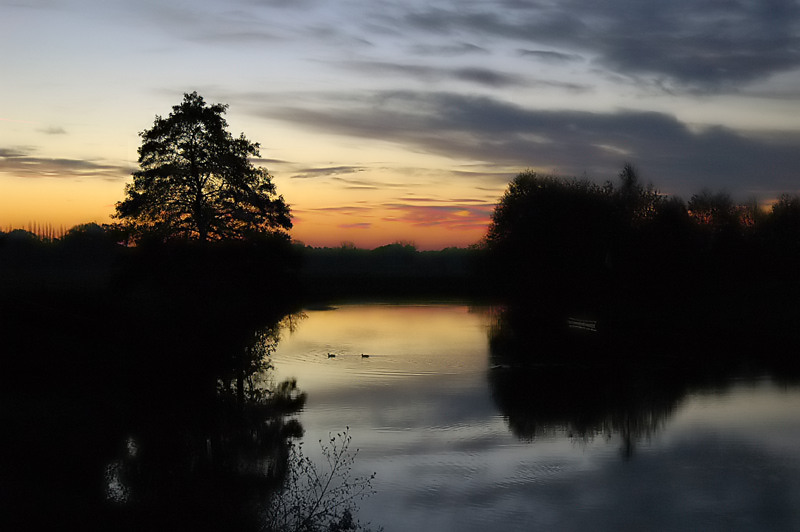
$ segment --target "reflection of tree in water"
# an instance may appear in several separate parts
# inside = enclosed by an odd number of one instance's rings
[[[162,306],[106,312],[95,302],[60,301],[49,299],[22,304],[15,313],[3,312],[4,323],[8,324],[6,368],[18,377],[2,390],[2,423],[12,437],[1,463],[0,493],[3,499],[2,527],[99,530],[260,529],[259,511],[283,482],[289,451],[289,439],[303,434],[301,425],[290,415],[302,407],[306,398],[293,381],[275,384],[269,378],[269,357],[276,345],[281,325],[271,317],[230,309],[188,308],[184,304],[164,301]],[[257,322],[275,324],[252,334]]]
[[[763,371],[750,360],[744,365],[739,353],[723,342],[709,343],[707,339],[683,337],[680,342],[668,343],[657,335],[638,335],[620,329],[618,337],[610,332],[582,330],[568,327],[566,318],[553,317],[549,321],[519,308],[506,308],[498,312],[490,334],[490,361],[489,382],[495,402],[508,421],[511,431],[519,438],[529,440],[558,431],[579,438],[608,437],[615,433],[622,438],[624,456],[631,456],[637,441],[648,438],[658,431],[674,412],[683,397],[692,389],[725,382],[745,365],[757,374]]]
[[[274,368],[271,363],[271,356],[276,349],[280,340],[280,335],[283,329],[293,333],[299,322],[306,317],[304,313],[293,313],[285,316],[279,321],[267,327],[263,327],[255,332],[251,341],[241,350],[233,354],[227,367],[219,375],[217,379],[217,387],[220,394],[227,396],[235,396],[238,402],[262,402],[271,396],[275,401],[279,398],[281,390],[293,384],[289,382],[281,383],[278,390],[273,390],[275,384],[272,380],[270,370]]]
[[[255,334],[252,343],[239,350],[228,370],[216,379],[216,393],[188,390],[178,383],[169,391],[162,390],[144,410],[133,415],[137,420],[127,428],[130,432],[119,455],[111,460],[106,470],[106,495],[118,514],[135,529],[151,526],[154,520],[168,529],[191,527],[258,529],[260,508],[266,504],[271,493],[279,487],[285,472],[289,438],[302,435],[302,428],[297,420],[285,417],[301,409],[305,402],[305,394],[298,391],[295,380],[274,385],[269,378],[269,357],[277,345],[282,324],[278,323]],[[209,390],[213,390],[213,375],[209,375]]]
[[[519,438],[529,440],[554,432],[564,432],[573,437],[586,438],[619,434],[624,442],[626,455],[631,454],[637,440],[649,437],[658,430],[673,412],[684,392],[679,383],[660,373],[654,372],[647,374],[630,372],[621,374],[598,368],[559,366],[508,366],[492,367],[489,373],[489,379],[495,401],[508,422],[512,432]]]

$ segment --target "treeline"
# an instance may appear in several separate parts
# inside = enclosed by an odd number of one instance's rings
[[[481,294],[482,288],[476,277],[479,251],[475,248],[448,248],[438,251],[420,251],[411,243],[397,242],[370,250],[358,248],[349,243],[335,248],[306,246],[298,249],[301,259],[300,280],[307,298],[313,299],[328,299],[360,297],[403,297],[426,296],[455,297],[477,296]]]
[[[800,314],[800,283],[796,275],[800,264],[800,196],[783,194],[768,211],[754,203],[735,203],[728,194],[703,191],[687,200],[661,195],[651,186],[643,186],[631,165],[624,166],[617,183],[599,185],[586,180],[557,178],[524,171],[515,178],[496,207],[485,241],[487,276],[493,280],[493,290],[517,308],[525,308],[527,318],[549,323],[550,330],[570,316],[583,316],[624,332],[652,330],[664,335],[719,333],[765,330],[778,334],[796,331]]]
[[[124,245],[125,238],[114,225],[101,225],[90,223],[76,226],[68,230],[59,238],[45,237],[20,229],[0,233],[0,287],[6,290],[95,290],[106,289],[119,283],[129,285],[145,278],[157,284],[187,281],[201,277],[207,289],[213,289],[215,284],[236,283],[246,281],[258,284],[270,284],[276,281],[275,276],[293,276],[298,266],[297,257],[287,236],[280,234],[269,234],[246,240],[222,241],[209,246],[193,240],[143,240],[135,246]]]
[[[70,228],[61,238],[44,238],[22,229],[0,234],[0,288],[6,292],[67,292],[118,291],[154,294],[160,292],[184,298],[211,291],[232,290],[240,295],[258,293],[274,298],[278,294],[285,298],[315,302],[354,297],[470,296],[481,294],[482,286],[476,278],[479,248],[448,248],[438,251],[420,251],[412,243],[398,242],[371,249],[358,248],[349,243],[336,247],[316,247],[293,244],[282,235],[274,234],[254,239],[209,243],[175,240],[165,242],[146,240],[134,246],[123,246],[124,236],[117,233],[114,226],[102,226],[91,223]]]
[[[72,287],[83,290],[99,288],[108,285],[116,260],[124,253],[124,249],[115,242],[112,234],[100,225],[92,223],[77,226],[65,231],[59,238],[20,229],[0,233],[0,285],[5,290],[23,290],[68,289]]]

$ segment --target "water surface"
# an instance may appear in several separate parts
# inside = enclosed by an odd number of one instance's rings
[[[332,310],[309,310],[291,333],[285,331],[273,358],[277,380],[294,376],[309,398],[301,418],[307,454],[314,455],[317,440],[348,427],[358,449],[357,473],[378,472],[373,485],[378,493],[361,503],[359,517],[388,530],[482,530],[499,526],[508,530],[799,530],[800,522],[800,391],[796,386],[777,385],[769,377],[723,380],[710,388],[689,383],[649,392],[645,382],[623,407],[591,402],[591,381],[585,378],[551,382],[540,371],[534,379],[510,380],[491,356],[488,338],[495,317],[489,309],[455,304],[399,305],[342,305]]]

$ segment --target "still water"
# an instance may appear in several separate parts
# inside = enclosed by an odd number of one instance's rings
[[[537,379],[519,381],[532,389],[517,389],[507,397],[508,380],[497,379],[498,368],[491,356],[488,338],[494,317],[488,309],[455,304],[396,305],[354,304],[323,310],[307,310],[292,332],[285,331],[273,357],[276,380],[295,376],[309,400],[298,417],[305,430],[305,451],[313,458],[318,440],[348,427],[358,451],[355,474],[378,473],[372,485],[378,493],[360,503],[359,519],[389,531],[422,530],[639,530],[800,530],[800,389],[763,377],[717,381],[712,387],[686,385],[666,392],[641,386],[642,405],[613,407],[587,421],[580,403],[592,394],[585,380],[556,382],[547,394],[532,388]],[[600,411],[605,405],[587,404],[585,410]]]

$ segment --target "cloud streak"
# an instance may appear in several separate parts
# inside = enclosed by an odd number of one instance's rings
[[[546,60],[583,55],[594,57],[597,64],[616,73],[661,77],[677,87],[687,90],[734,90],[735,84],[752,82],[800,66],[800,36],[796,30],[800,17],[800,5],[791,0],[777,0],[765,3],[736,0],[728,2],[700,2],[685,0],[659,4],[645,3],[634,0],[605,0],[589,3],[576,0],[563,0],[558,2],[508,1],[468,3],[453,1],[394,13],[394,24],[407,30],[431,35],[487,37],[535,45],[531,52]],[[543,46],[556,49],[556,56],[538,53]]]
[[[9,148],[0,148],[0,172],[26,178],[36,178],[53,177],[61,179],[78,178],[92,178],[108,180],[120,180],[128,177],[133,169],[115,165],[103,164],[91,160],[56,158],[33,157],[29,149]]]
[[[524,86],[531,84],[522,76],[515,74],[510,74],[487,68],[473,67],[446,68],[437,66],[417,65],[371,61],[353,61],[344,63],[345,67],[370,76],[384,76],[388,75],[406,78],[414,78],[419,81],[434,82],[460,81],[493,88]]]
[[[358,223],[339,224],[337,227],[344,229],[370,229],[373,224],[368,222],[356,222]]]
[[[441,1],[431,4],[352,1],[332,11],[322,2],[303,2],[302,10],[292,3],[243,0],[231,4],[197,3],[190,8],[150,4],[141,16],[151,24],[157,24],[174,36],[202,44],[225,44],[326,43],[337,51],[385,49],[387,34],[411,42],[404,49],[419,57],[442,59],[503,53],[510,48],[521,56],[551,64],[592,64],[614,74],[639,78],[677,91],[700,92],[739,91],[743,85],[800,68],[800,4],[792,0],[704,2],[677,0],[667,3],[644,3],[637,0],[602,0],[595,2],[564,0],[556,2],[495,0],[481,2]],[[443,68],[442,76],[494,87],[505,87],[519,83],[518,74],[486,69],[484,65]],[[423,67],[415,75],[434,76]]]
[[[42,133],[49,135],[64,135],[68,133],[64,128],[56,126],[54,126],[38,130]]]
[[[291,176],[292,179],[310,179],[337,176],[363,172],[366,168],[359,166],[334,166],[332,167],[327,167],[305,168],[300,170]]]
[[[404,202],[385,203],[381,206],[390,212],[390,216],[384,217],[383,221],[400,222],[416,227],[430,227],[435,226],[455,231],[473,231],[477,229],[484,230],[487,226],[495,204],[486,203],[477,205],[469,204],[422,205]]]
[[[722,126],[696,130],[665,113],[624,110],[602,113],[580,111],[531,109],[494,98],[439,92],[385,91],[351,96],[349,102],[337,94],[335,105],[299,108],[287,106],[266,111],[269,115],[319,130],[358,137],[391,139],[415,149],[457,158],[522,168],[529,167],[566,174],[604,178],[615,175],[625,160],[638,163],[657,184],[666,183],[672,191],[685,194],[704,186],[722,188],[745,188],[766,193],[795,188],[800,159],[800,134],[786,133],[772,138],[749,136]]]
[[[578,54],[569,53],[565,53],[549,50],[537,50],[519,49],[518,53],[520,56],[538,59],[548,63],[559,64],[585,61],[584,57]]]

